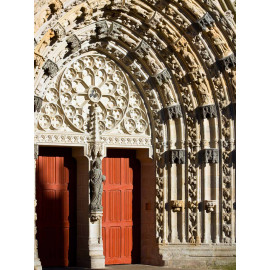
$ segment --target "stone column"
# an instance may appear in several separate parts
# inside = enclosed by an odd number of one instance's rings
[[[41,262],[39,258],[38,251],[38,242],[36,238],[37,229],[36,224],[37,217],[36,210],[37,201],[36,198],[36,161],[38,157],[38,146],[36,143],[34,146],[34,171],[35,175],[34,180],[34,270],[42,270]]]

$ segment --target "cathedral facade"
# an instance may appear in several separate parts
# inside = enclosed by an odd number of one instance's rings
[[[35,171],[35,270],[48,266],[79,266],[98,269],[110,264],[128,264],[135,263],[204,269],[216,265],[234,263],[236,254],[235,137],[236,95],[236,44],[235,1],[225,0],[35,0],[34,49]]]

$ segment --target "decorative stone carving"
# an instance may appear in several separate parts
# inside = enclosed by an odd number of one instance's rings
[[[139,47],[137,47],[132,51],[134,52],[139,56],[143,58],[144,56],[148,54],[150,50],[150,47],[143,39],[138,46]]]
[[[216,50],[220,58],[227,57],[231,52],[231,51],[226,41],[217,27],[214,27],[207,31],[207,32],[210,37],[211,38]]]
[[[197,19],[197,24],[200,28],[200,29],[204,31],[205,30],[208,28],[211,28],[215,22],[211,16],[208,12],[206,12],[203,17],[198,20]]]
[[[75,34],[71,36],[70,36],[66,41],[68,45],[67,46],[70,52],[73,53],[79,49],[81,45],[81,43],[77,36]]]
[[[231,54],[230,55],[219,60],[217,62],[218,65],[222,72],[224,70],[226,71],[230,69],[235,69],[236,67],[236,59],[234,54],[233,53]]]
[[[164,92],[163,93],[164,98],[167,106],[169,106],[175,103],[176,103],[176,99],[174,97],[172,93],[173,92],[171,88],[168,83],[164,83],[162,87]]]
[[[171,149],[173,150],[169,150],[166,152],[167,156],[167,162],[169,162],[171,164],[185,164],[185,150],[181,149]]]
[[[204,12],[202,8],[194,1],[192,0],[179,0],[179,1],[183,6],[184,7],[192,13],[195,17],[199,19],[200,18],[204,16]]]
[[[217,112],[216,107],[213,103],[212,105],[207,105],[199,107],[198,108],[198,115],[200,119],[213,118],[217,117]]]
[[[103,174],[102,176],[101,164],[101,160],[98,158],[96,158],[93,162],[91,171],[90,172],[90,194],[91,202],[90,206],[91,212],[94,211],[102,211],[103,209],[101,200],[102,196],[103,188],[103,183],[101,182],[105,181],[106,178]]]
[[[42,105],[42,103],[43,99],[41,97],[35,96],[34,97],[34,112],[40,112]]]
[[[171,207],[173,212],[179,212],[184,209],[184,201],[178,200],[172,200],[170,203]]]
[[[106,21],[99,21],[101,22],[97,22],[96,25],[96,31],[98,39],[102,39],[107,37],[108,35],[108,25]]]
[[[216,207],[216,201],[214,200],[205,200],[204,202],[204,206],[207,213],[214,212],[214,208]]]
[[[210,149],[205,149],[201,150],[200,155],[201,155],[200,158],[201,163],[218,163],[219,161],[219,151],[218,149],[208,148]]]
[[[34,67],[37,68],[35,67],[41,68],[45,60],[44,61],[44,56],[43,58],[40,54],[34,53]]]
[[[61,39],[65,37],[66,36],[66,32],[63,26],[58,22],[53,26],[53,28],[52,29],[57,37],[57,38]]]
[[[151,78],[153,82],[158,84],[159,86],[163,85],[163,84],[168,82],[171,78],[171,76],[167,69],[164,69],[163,71],[156,75]]]
[[[92,211],[90,215],[90,219],[91,223],[94,223],[98,221],[101,221],[103,215],[102,212],[98,211],[97,212],[93,211]]]
[[[57,64],[56,64],[52,61],[49,59],[48,59],[43,66],[44,73],[49,76],[54,77],[57,73],[59,69],[58,68]]]
[[[166,121],[170,119],[177,119],[182,117],[182,115],[181,106],[179,104],[172,106],[163,108],[161,112],[161,117],[162,117],[164,121]]]
[[[111,5],[111,9],[114,10],[119,10],[127,12],[129,11],[129,7],[131,3],[131,0],[113,0]]]

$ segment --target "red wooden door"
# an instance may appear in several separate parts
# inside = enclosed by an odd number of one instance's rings
[[[103,159],[102,166],[103,174],[107,177],[104,186],[102,199],[103,211],[103,221],[102,230],[104,250],[105,260],[105,264],[124,264],[139,263],[140,257],[140,164],[138,160],[136,160],[136,152],[131,150],[110,150],[109,148],[106,158]]]
[[[75,164],[73,159],[64,152],[61,156],[39,156],[37,162],[37,180],[36,184],[37,192],[37,236],[39,248],[39,255],[43,266],[69,266],[71,262],[74,263],[74,245],[69,245],[74,243],[75,223],[75,188]]]

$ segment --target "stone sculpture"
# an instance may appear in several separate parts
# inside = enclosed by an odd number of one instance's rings
[[[93,163],[93,167],[91,171],[90,172],[90,190],[91,204],[91,208],[90,206],[91,211],[101,211],[103,210],[101,201],[103,189],[103,185],[102,182],[105,181],[106,177],[103,175],[102,174],[101,165],[101,161],[98,157],[97,159],[95,159]]]

